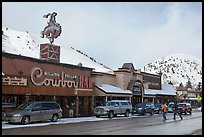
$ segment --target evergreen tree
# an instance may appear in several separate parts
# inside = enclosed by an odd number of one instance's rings
[[[197,90],[201,90],[202,89],[202,85],[201,82],[199,82],[197,88]]]
[[[167,84],[173,85],[173,83],[171,81]]]
[[[173,75],[175,73],[173,67],[172,70]]]
[[[184,87],[182,81],[179,85],[179,87],[183,87],[182,88]]]
[[[192,85],[190,79],[188,79],[188,82],[187,82],[185,87],[188,88],[192,88]]]

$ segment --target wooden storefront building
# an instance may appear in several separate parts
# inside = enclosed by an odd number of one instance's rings
[[[63,117],[70,117],[69,113],[70,105],[74,105],[72,107],[74,110],[74,117],[83,116],[87,116],[91,114],[93,110],[94,98],[92,74],[92,68],[85,67],[53,62],[27,57],[2,52],[2,107],[3,111],[10,111],[11,109],[15,109],[21,104],[28,101],[57,101],[61,106],[63,110]]]

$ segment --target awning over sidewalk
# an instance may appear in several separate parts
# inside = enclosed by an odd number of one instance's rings
[[[103,84],[100,86],[96,86],[97,89],[100,89],[98,90],[106,94],[106,95],[109,94],[107,95],[118,96],[126,96],[131,97],[132,96],[132,92],[129,90],[124,90],[118,87],[113,86],[108,84]]]
[[[158,96],[156,95],[170,96],[176,96],[176,94],[177,96],[176,91],[172,85],[168,84],[164,83],[166,84],[162,84],[162,89],[161,90],[151,89],[145,89],[144,92],[145,95],[150,95],[153,96],[151,95]]]

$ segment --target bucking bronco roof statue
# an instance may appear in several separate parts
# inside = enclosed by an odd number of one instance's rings
[[[49,14],[42,16],[45,18],[46,18],[50,17],[48,22],[47,23],[48,25],[42,30],[44,31],[41,31],[42,36],[41,36],[43,39],[45,34],[46,38],[48,38],[51,44],[54,42],[54,38],[56,39],[61,33],[62,29],[61,31],[61,27],[60,24],[56,22],[56,18],[55,18],[57,14],[58,13],[55,12],[51,13],[47,13]]]

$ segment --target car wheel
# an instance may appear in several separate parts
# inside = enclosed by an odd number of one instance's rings
[[[30,117],[28,116],[24,116],[21,121],[22,124],[27,125],[30,121]]]
[[[125,117],[129,117],[129,112],[130,111],[126,110]]]
[[[146,111],[144,110],[142,114],[142,115],[146,115]]]
[[[153,115],[153,111],[152,112],[151,110],[150,115]]]
[[[109,113],[109,118],[113,118],[114,116],[113,112],[111,110]]]
[[[99,118],[101,116],[98,115],[95,117]]]
[[[55,113],[52,117],[52,121],[55,122],[57,122],[58,118],[58,115],[56,114]]]

